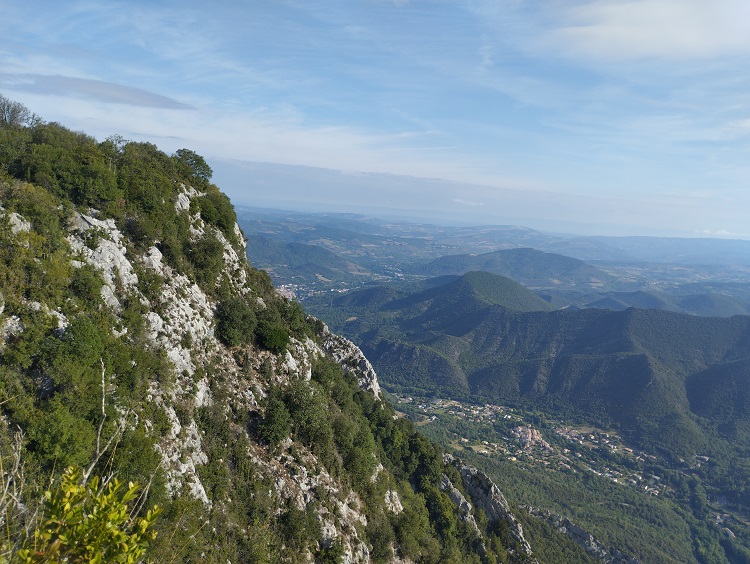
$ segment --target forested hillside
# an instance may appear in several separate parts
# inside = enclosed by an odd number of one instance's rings
[[[750,351],[750,317],[707,318],[656,310],[607,311],[598,309],[549,311],[552,306],[512,280],[483,272],[473,272],[453,281],[411,294],[374,288],[349,293],[335,299],[336,309],[329,318],[342,330],[355,337],[379,369],[385,382],[406,389],[444,387],[449,394],[471,394],[507,401],[531,401],[559,411],[586,413],[605,425],[619,424],[641,443],[683,457],[707,450],[705,433],[712,425],[698,424],[694,415],[720,411],[709,398],[720,397],[725,382],[740,386],[737,380]],[[745,433],[736,429],[728,439],[746,441]],[[731,416],[741,422],[747,414],[739,408]],[[424,373],[427,381],[413,377]]]
[[[658,310],[628,309],[620,312],[598,309],[549,311],[544,307],[529,308],[525,299],[535,295],[527,290],[510,292],[507,280],[485,273],[473,273],[451,281],[443,280],[429,289],[409,292],[402,287],[379,286],[347,293],[312,308],[362,347],[390,391],[405,395],[434,396],[472,402],[514,406],[573,424],[615,430],[668,471],[679,486],[683,475],[701,479],[711,498],[742,513],[749,503],[750,404],[748,398],[750,343],[750,317],[706,318]],[[459,427],[452,436],[469,433],[467,427]],[[446,444],[456,440],[442,434]],[[481,432],[485,442],[493,435]],[[619,462],[631,468],[627,457]],[[509,434],[498,431],[499,438]],[[504,299],[486,299],[494,295]]]
[[[230,202],[211,181],[212,170],[201,156],[185,148],[169,156],[153,145],[112,136],[103,142],[34,116],[25,107],[0,96],[0,458],[3,489],[0,493],[0,561],[112,560],[126,547],[133,558],[156,562],[353,562],[366,561],[473,562],[528,561],[532,551],[498,491],[467,490],[471,472],[452,462],[383,399],[370,364],[353,344],[328,332],[324,325],[275,291],[267,274],[249,267],[245,257],[245,240]],[[133,486],[114,491],[101,484],[115,479]],[[119,545],[113,527],[128,538]]]

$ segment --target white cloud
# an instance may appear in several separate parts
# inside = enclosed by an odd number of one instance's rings
[[[483,202],[472,201],[456,198],[454,198],[453,201],[459,204],[472,207],[478,207],[485,206]]]
[[[710,230],[706,229],[696,233],[702,236],[719,238],[736,239],[750,239],[750,233],[736,232],[731,231],[723,229],[717,230]]]
[[[561,47],[570,55],[596,59],[612,59],[621,60],[654,58],[680,60],[750,54],[750,3],[744,0],[595,0],[566,7],[561,13],[563,21],[550,35],[550,47]]]

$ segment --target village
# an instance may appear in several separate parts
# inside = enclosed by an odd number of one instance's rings
[[[656,457],[625,445],[619,434],[589,426],[576,427],[544,419],[540,415],[524,412],[517,408],[493,404],[478,404],[438,398],[425,398],[395,394],[392,398],[397,409],[421,427],[439,422],[450,431],[449,445],[454,451],[470,450],[481,456],[500,457],[512,463],[531,466],[540,465],[552,471],[571,472],[588,472],[626,487],[632,487],[654,497],[668,492],[659,476],[641,471],[644,463],[656,461]]]

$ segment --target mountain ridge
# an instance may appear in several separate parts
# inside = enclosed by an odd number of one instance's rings
[[[114,137],[100,143],[87,135],[36,119],[30,124],[0,123],[0,391],[0,456],[13,496],[0,495],[4,534],[0,542],[0,559],[15,559],[20,549],[41,539],[33,534],[48,508],[39,502],[46,488],[55,488],[63,467],[86,467],[85,473],[142,485],[141,497],[123,510],[134,514],[162,508],[144,557],[152,561],[365,562],[397,559],[475,561],[491,558],[525,562],[534,557],[518,541],[521,525],[474,519],[475,510],[457,507],[448,493],[466,492],[460,473],[407,419],[399,418],[380,392],[375,371],[359,349],[276,291],[267,274],[248,266],[244,239],[229,199],[210,181],[211,169],[201,156],[184,148],[169,156],[155,146]]]
[[[530,401],[553,405],[558,409],[599,414],[600,423],[621,425],[634,439],[684,457],[706,448],[708,427],[699,428],[689,406],[687,382],[703,371],[722,375],[734,363],[747,359],[750,345],[750,317],[706,318],[665,311],[630,308],[620,311],[596,309],[543,311],[520,311],[477,299],[471,286],[455,282],[379,303],[365,320],[353,319],[340,325],[341,330],[355,338],[388,384],[409,387],[409,381],[401,374],[414,374],[419,389],[429,389],[431,381],[440,390],[506,401]],[[667,442],[664,429],[684,428],[672,445]],[[417,309],[413,303],[424,303],[424,295],[444,307]],[[337,302],[346,311],[344,304],[356,300],[357,291]]]

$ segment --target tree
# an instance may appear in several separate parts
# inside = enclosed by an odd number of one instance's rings
[[[257,335],[261,346],[275,353],[279,354],[285,351],[289,342],[289,334],[281,323],[277,323],[269,322],[264,320],[257,325]]]
[[[6,126],[15,127],[19,127],[28,123],[33,117],[27,107],[20,103],[9,99],[4,96],[0,95],[0,123]]]
[[[277,445],[290,434],[292,427],[292,419],[279,393],[278,392],[269,398],[267,403],[264,417],[258,426],[258,434],[260,439],[266,442],[273,448]]]
[[[182,148],[176,151],[174,158],[182,170],[206,183],[211,179],[213,171],[203,157],[191,150]]]
[[[256,324],[256,318],[254,313],[245,300],[238,296],[234,296],[220,302],[217,308],[215,317],[217,321],[217,335],[220,340],[229,346],[237,346],[248,343],[253,338],[253,334]]]

